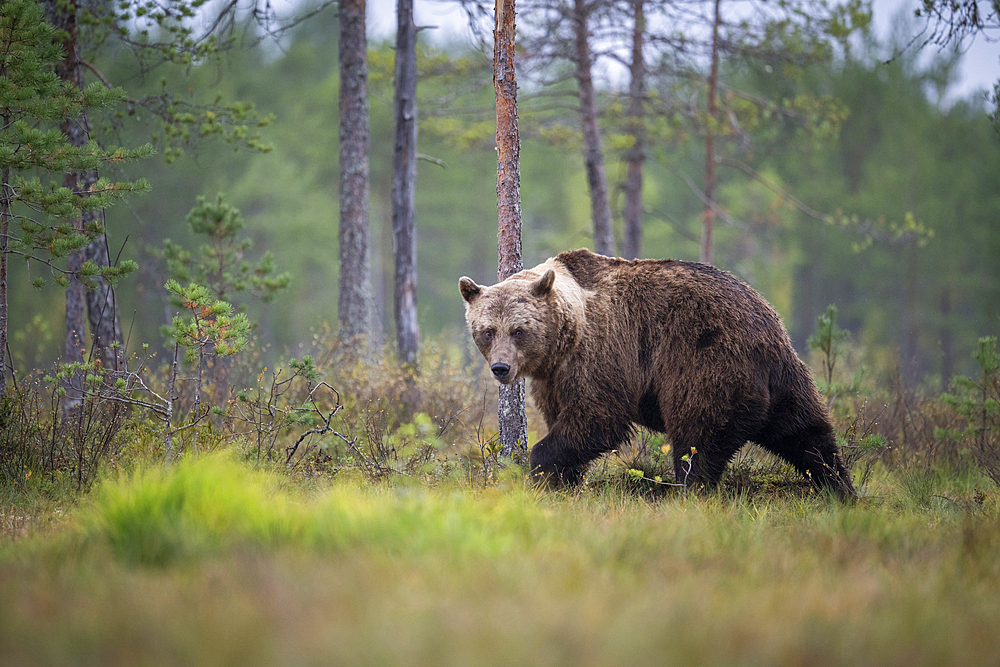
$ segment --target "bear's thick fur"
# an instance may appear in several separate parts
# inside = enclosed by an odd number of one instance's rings
[[[522,376],[532,378],[531,393],[550,430],[530,451],[532,473],[561,485],[578,483],[591,460],[622,445],[638,425],[667,434],[671,441],[677,479],[695,487],[715,487],[730,459],[750,440],[788,461],[819,488],[829,488],[845,499],[855,495],[851,479],[838,454],[830,418],[807,366],[799,359],[776,312],[756,291],[729,274],[708,265],[672,260],[626,260],[604,257],[582,249],[564,253],[488,288],[464,277],[459,281],[471,335],[499,381],[507,384]]]

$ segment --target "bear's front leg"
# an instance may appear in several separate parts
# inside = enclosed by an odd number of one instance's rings
[[[560,488],[577,485],[582,481],[587,461],[579,461],[573,454],[574,447],[551,431],[548,435],[543,438],[531,449],[529,458],[531,475],[536,484],[553,488]]]
[[[584,432],[574,431],[567,428],[561,420],[556,420],[545,437],[535,444],[530,453],[530,468],[533,479],[540,485],[558,488],[577,485],[581,483],[589,463],[597,457],[618,447],[628,435],[628,424],[613,424],[593,425]]]

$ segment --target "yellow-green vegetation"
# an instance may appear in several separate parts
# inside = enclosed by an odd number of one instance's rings
[[[881,468],[867,487],[867,497],[851,507],[792,487],[778,492],[724,492],[706,497],[671,492],[650,501],[629,491],[625,483],[593,484],[573,494],[538,493],[513,476],[487,486],[452,479],[436,485],[369,482],[359,477],[297,479],[249,466],[227,451],[103,478],[82,502],[45,522],[0,546],[0,663],[98,665],[495,664],[628,664],[895,665],[996,664],[1000,657],[1000,496],[984,477],[888,472]]]

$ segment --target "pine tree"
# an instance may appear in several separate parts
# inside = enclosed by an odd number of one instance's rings
[[[0,366],[6,371],[7,311],[7,263],[11,254],[48,267],[59,284],[67,285],[71,278],[90,288],[98,277],[111,284],[136,267],[131,261],[115,266],[100,266],[92,260],[64,266],[62,260],[79,251],[104,232],[99,218],[74,226],[83,213],[101,210],[128,194],[149,189],[145,180],[121,183],[97,178],[84,189],[75,181],[58,184],[67,173],[94,172],[101,164],[133,160],[153,153],[149,145],[133,150],[116,148],[105,150],[92,141],[78,146],[69,142],[59,126],[65,119],[79,116],[86,110],[100,110],[123,100],[124,92],[97,84],[79,90],[61,81],[55,67],[64,57],[57,29],[46,21],[42,7],[34,0],[6,0],[0,6],[0,173],[2,177],[0,196]],[[0,392],[6,389],[6,373],[0,373]],[[34,282],[40,286],[44,281],[38,277]]]

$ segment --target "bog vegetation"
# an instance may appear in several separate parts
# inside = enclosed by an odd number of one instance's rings
[[[892,48],[865,34],[823,63],[784,68],[723,62],[721,79],[776,103],[767,109],[727,97],[740,131],[721,136],[716,202],[715,263],[747,280],[777,306],[828,403],[860,500],[846,505],[816,492],[792,470],[748,444],[713,494],[700,494],[673,478],[669,442],[650,432],[593,464],[581,489],[547,494],[532,487],[521,464],[498,454],[495,386],[462,333],[458,275],[489,281],[495,273],[493,124],[487,62],[472,48],[420,44],[421,172],[417,190],[422,346],[417,363],[399,364],[391,349],[347,349],[334,328],[337,276],[335,223],[337,166],[335,16],[328,11],[288,33],[278,50],[261,44],[216,61],[212,42],[192,60],[177,53],[138,77],[127,51],[95,47],[93,62],[149,100],[176,86],[242,99],[218,114],[197,105],[171,105],[154,139],[166,161],[129,162],[148,153],[149,113],[136,107],[91,121],[137,151],[109,155],[116,189],[153,191],[110,210],[92,229],[28,227],[13,250],[39,252],[57,279],[41,286],[31,266],[10,266],[8,365],[13,369],[0,408],[0,664],[290,664],[305,663],[532,664],[992,664],[1000,657],[1000,274],[998,138],[980,99],[949,99],[957,55],[921,61],[910,51],[883,65]],[[526,266],[592,239],[576,119],[562,106],[562,65],[551,64],[525,86],[522,189]],[[705,162],[696,125],[677,101],[703,93],[667,73],[649,84],[657,105],[648,129],[643,255],[697,260],[702,202],[689,177]],[[108,362],[60,359],[62,300],[60,257],[106,229],[119,246],[112,266],[93,267],[93,278],[131,281],[115,302],[127,335]],[[387,331],[392,269],[388,217],[392,49],[377,43],[370,49],[375,300]],[[625,102],[615,90],[597,88],[610,182],[622,182],[631,139],[622,131]],[[235,154],[186,141],[198,133],[243,147]],[[28,220],[28,199],[3,204],[9,220]],[[621,187],[612,187],[615,234],[621,237]],[[539,415],[528,409],[529,442],[545,434]],[[770,113],[797,119],[788,126],[767,123]],[[34,136],[25,123],[7,129]]]
[[[112,402],[95,390],[68,419],[58,408],[59,390],[24,383],[3,402],[0,576],[0,639],[10,664],[222,664],[431,662],[445,664],[630,664],[638,660],[711,664],[984,664],[1000,652],[1000,376],[995,338],[982,339],[975,357],[981,373],[959,379],[947,395],[878,390],[839,367],[846,340],[832,309],[819,322],[812,343],[817,375],[835,413],[840,442],[862,498],[849,506],[815,492],[795,472],[751,446],[741,453],[717,492],[705,497],[675,485],[663,440],[649,433],[594,465],[583,488],[567,493],[538,492],[525,478],[525,469],[498,456],[489,422],[494,389],[451,348],[426,344],[417,377],[386,357],[377,362],[345,358],[337,344],[318,342],[314,356],[263,370],[250,345],[226,367],[228,381],[248,388],[224,394],[215,412],[197,412],[194,377],[178,383],[171,454],[162,417],[143,405]],[[145,372],[148,391],[165,397],[169,371]],[[210,379],[199,388],[205,398],[220,390]],[[532,440],[540,426],[533,411],[528,414]]]

